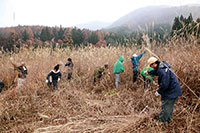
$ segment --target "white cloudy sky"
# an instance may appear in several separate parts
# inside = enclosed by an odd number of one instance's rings
[[[0,27],[14,26],[19,25],[35,25],[54,26],[58,26],[63,25],[61,26],[67,27],[74,26],[81,23],[85,23],[93,21],[111,22],[115,21],[121,17],[138,8],[153,5],[171,5],[178,6],[190,4],[200,4],[200,0],[0,0]]]

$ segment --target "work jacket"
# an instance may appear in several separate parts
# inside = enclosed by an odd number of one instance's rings
[[[176,76],[170,69],[171,66],[166,62],[165,61],[160,63],[159,63],[157,68],[151,71],[148,71],[148,74],[154,75],[158,76],[158,81],[159,87],[158,92],[161,96],[161,100],[167,100],[171,99],[176,98],[182,94],[182,91],[178,80]]]

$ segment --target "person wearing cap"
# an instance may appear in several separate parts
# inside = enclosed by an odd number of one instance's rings
[[[121,55],[114,65],[113,70],[114,75],[115,73],[115,87],[118,88],[118,84],[120,76],[120,73],[124,72],[124,70],[125,70],[123,65],[124,57],[122,56]]]
[[[95,70],[93,76],[94,78],[93,83],[94,85],[97,81],[98,80],[99,81],[103,75],[110,74],[110,72],[108,70],[108,64],[104,64],[106,65],[99,67],[96,69]]]
[[[133,56],[131,58],[131,62],[133,65],[133,83],[135,83],[137,79],[138,75],[139,61],[143,55],[144,54],[147,52],[145,51],[143,52],[138,56],[136,55],[138,54],[133,54]]]
[[[153,68],[148,66],[144,68],[143,68],[141,72],[140,73],[142,76],[144,80],[144,88],[148,87],[148,83],[152,82],[155,86],[156,85],[155,81],[153,79],[153,75],[149,75],[144,73],[145,71],[149,71],[153,70]]]
[[[74,65],[71,58],[68,58],[68,62],[64,65],[67,66],[68,66],[68,75],[67,79],[70,80],[72,77],[73,67]]]
[[[179,82],[175,74],[170,70],[171,66],[165,61],[161,62],[156,58],[154,57],[152,57],[148,59],[148,62],[149,66],[153,68],[153,70],[144,72],[147,74],[158,76],[158,80],[159,88],[156,92],[155,95],[157,96],[161,95],[162,107],[162,109],[159,115],[159,122],[170,122],[172,118],[174,107],[175,104],[177,100],[178,96],[181,96],[182,92]]]
[[[3,88],[4,88],[5,85],[4,85],[3,81],[0,80],[0,93],[1,93]]]
[[[59,80],[60,82],[61,76],[62,76],[60,71],[59,68],[59,64],[58,64],[53,68],[55,69],[51,70],[46,79],[46,82],[48,86],[52,86],[50,85],[53,84],[53,89],[57,89],[57,84]]]
[[[26,79],[26,75],[28,74],[27,67],[25,66],[25,62],[21,62],[21,65],[20,66],[16,68],[18,73],[18,81],[17,88],[18,88],[24,83]]]

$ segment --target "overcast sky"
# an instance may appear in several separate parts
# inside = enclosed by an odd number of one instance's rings
[[[0,0],[0,27],[7,27],[19,25],[33,25],[54,26],[58,26],[62,25],[64,27],[69,27],[74,26],[78,24],[85,23],[93,21],[112,22],[116,21],[116,20],[125,15],[136,9],[143,7],[154,5],[169,5],[178,6],[192,4],[200,4],[200,0]]]

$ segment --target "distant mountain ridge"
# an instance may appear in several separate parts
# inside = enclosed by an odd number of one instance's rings
[[[96,21],[92,21],[92,22],[81,24],[76,25],[76,27],[77,27],[81,29],[98,30],[99,29],[106,28],[113,23],[106,22]]]
[[[124,16],[119,19],[110,25],[108,28],[107,28],[103,30],[110,31],[116,31],[125,29],[127,32],[131,32],[137,30],[138,30],[141,28],[146,28],[146,26],[154,24],[168,24],[172,25],[175,17],[178,16],[183,15],[184,17],[188,17],[191,12],[194,19],[195,19],[200,17],[200,5],[188,5],[186,6],[175,7],[173,6],[153,6],[142,8],[135,10]]]

